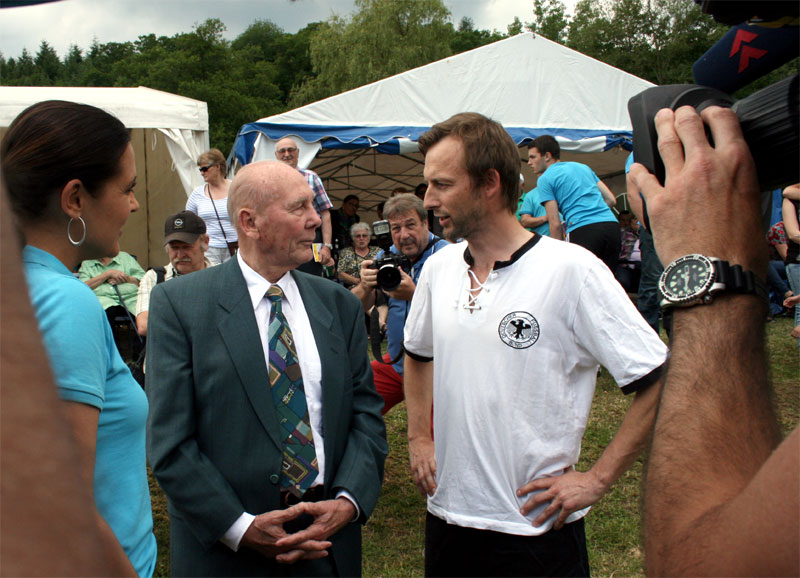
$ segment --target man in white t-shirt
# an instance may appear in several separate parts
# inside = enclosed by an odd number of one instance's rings
[[[498,575],[587,576],[589,571],[582,518],[639,455],[652,426],[667,348],[641,317],[607,267],[585,248],[539,236],[524,229],[514,216],[518,197],[519,151],[501,125],[476,113],[464,113],[436,125],[420,138],[420,148],[426,158],[424,174],[429,186],[424,205],[435,212],[447,237],[466,239],[431,256],[420,278],[405,328],[405,391],[407,400],[410,459],[415,483],[428,497],[425,556],[426,575]],[[624,392],[637,394],[616,436],[589,472],[574,471],[600,365],[606,367]],[[431,406],[434,410],[434,437],[430,431]]]

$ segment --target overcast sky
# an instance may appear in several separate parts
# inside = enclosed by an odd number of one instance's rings
[[[182,32],[190,32],[193,26],[210,18],[219,18],[227,27],[226,37],[231,40],[243,32],[255,19],[268,19],[292,34],[311,22],[326,20],[333,12],[345,17],[355,9],[353,0],[178,0],[64,0],[30,7],[0,9],[0,50],[5,58],[18,57],[25,47],[32,56],[36,53],[42,40],[46,40],[63,59],[72,43],[87,51],[94,39],[101,43],[130,41],[151,32],[159,36],[170,36]],[[524,22],[533,20],[532,0],[443,0],[451,11],[453,23],[458,23],[463,16],[471,17],[477,28],[506,32],[506,27],[517,16]],[[573,0],[566,5],[574,5]]]

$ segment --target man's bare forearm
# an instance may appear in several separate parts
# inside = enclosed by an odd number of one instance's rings
[[[431,438],[431,415],[433,399],[432,393],[433,387],[433,362],[424,362],[418,361],[406,355],[404,361],[404,393],[406,401],[408,420],[408,435],[409,439],[420,437]]]
[[[603,197],[604,201],[609,208],[612,208],[616,206],[616,198],[614,194],[603,181],[598,181],[597,185]]]
[[[524,227],[529,228],[535,228],[548,222],[547,216],[535,217],[529,214],[520,214],[520,222]]]
[[[559,215],[557,201],[546,201],[544,205],[546,209],[548,222],[549,222],[550,236],[555,239],[559,240],[563,240],[564,236],[560,218]]]
[[[716,296],[713,302],[675,309],[671,358],[659,408],[645,481],[645,540],[649,575],[798,575],[798,519],[799,498],[797,437],[796,433],[772,455],[780,436],[771,403],[764,350],[764,325],[766,302],[755,296],[728,293]],[[663,186],[639,164],[632,165],[630,175],[646,201],[656,249],[664,264],[693,252],[724,259],[763,279],[767,260],[761,220],[759,187],[754,163],[733,110],[709,106],[700,115],[690,106],[676,110],[664,109],[655,115],[659,153],[664,161],[666,176]],[[705,136],[709,128],[716,144],[712,147]]]
[[[648,443],[656,417],[656,413],[662,382],[658,382],[637,393],[616,434],[590,471],[603,485],[606,491],[634,462],[642,452]]]
[[[679,309],[674,312],[673,340],[670,366],[662,396],[646,477],[645,522],[648,574],[691,573],[695,563],[707,564],[701,544],[713,544],[726,534],[708,527],[708,514],[718,509],[743,490],[779,442],[780,436],[772,406],[765,365],[763,307],[754,296],[725,296],[710,305]]]

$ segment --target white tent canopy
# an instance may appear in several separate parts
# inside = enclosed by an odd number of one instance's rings
[[[293,136],[301,149],[300,164],[319,172],[332,199],[341,199],[348,193],[357,193],[368,208],[386,198],[395,187],[412,188],[422,180],[422,160],[415,141],[429,127],[459,112],[479,112],[500,122],[520,147],[542,134],[553,134],[562,144],[564,160],[578,160],[592,166],[601,178],[616,178],[616,192],[624,191],[624,178],[620,178],[632,135],[627,109],[627,99],[654,85],[648,82],[534,34],[524,33],[280,114],[243,126],[234,145],[231,164],[239,165],[262,159],[274,159],[274,143],[285,135]],[[535,179],[527,166],[521,166],[529,190]]]
[[[147,88],[19,87],[0,87],[0,135],[4,132],[16,116],[31,104],[47,100],[63,100],[88,104],[105,110],[120,119],[131,132],[137,168],[137,185],[135,191],[141,209],[131,217],[126,225],[121,243],[123,249],[136,255],[144,267],[166,263],[166,256],[163,250],[163,223],[167,216],[183,209],[188,195],[194,187],[203,183],[195,162],[198,156],[209,147],[207,106],[205,102]]]

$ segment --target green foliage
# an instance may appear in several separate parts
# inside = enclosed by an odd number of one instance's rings
[[[457,30],[454,31],[450,42],[452,54],[457,54],[480,47],[503,38],[504,36],[496,31],[481,30],[474,27],[474,23],[470,17],[463,17],[459,23]],[[508,35],[512,35],[511,30]]]
[[[515,16],[513,22],[507,26],[507,31],[509,36],[514,36],[519,34],[523,32],[523,24],[519,18],[519,17]]]
[[[297,106],[349,90],[434,61],[452,54],[450,43],[453,29],[449,22],[450,13],[441,0],[355,0],[357,11],[349,19],[334,15],[311,38],[311,58],[314,76],[303,83],[291,96],[290,105]]]
[[[567,29],[569,22],[566,13],[566,6],[559,0],[534,0],[533,4],[534,22],[528,24],[529,30],[549,39],[563,44],[566,41]]]
[[[696,4],[682,0],[581,0],[576,4],[574,17],[569,25],[567,45],[571,48],[657,84],[664,84],[692,82],[691,65],[727,31],[727,27],[714,22],[710,16],[704,15]],[[549,16],[546,10],[543,17]]]

